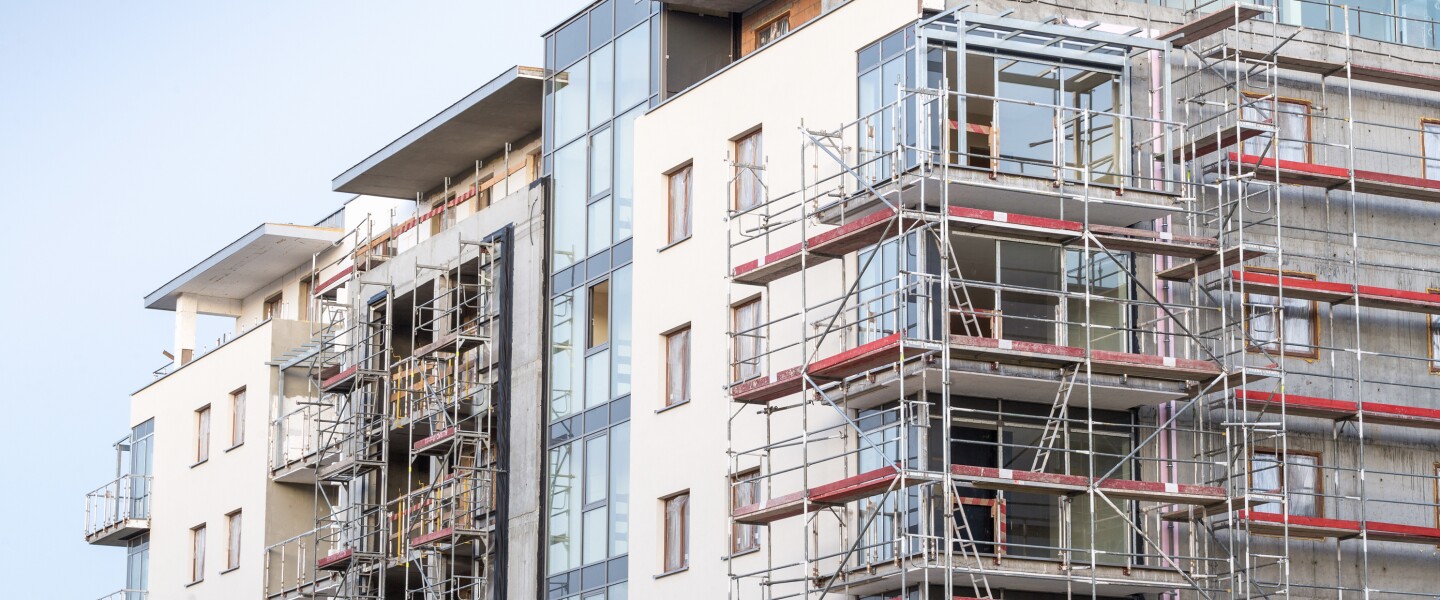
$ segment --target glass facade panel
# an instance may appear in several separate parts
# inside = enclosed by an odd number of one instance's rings
[[[552,528],[546,545],[549,598],[568,600],[595,597],[625,598],[628,548],[629,400],[633,346],[631,331],[631,270],[634,193],[634,120],[648,109],[658,87],[653,66],[658,30],[657,3],[650,0],[604,0],[546,39],[546,64],[551,70],[545,114],[543,172],[551,177],[551,264],[553,268],[548,398],[552,464],[546,495]],[[573,456],[584,445],[589,461]]]
[[[610,438],[610,449],[611,461],[609,506],[611,526],[609,544],[609,556],[618,556],[628,553],[628,535],[630,460],[630,426],[628,421],[612,428]]]
[[[626,110],[649,97],[650,65],[651,50],[650,45],[649,24],[645,23],[622,35],[616,42],[616,70],[615,83],[616,89],[615,106],[620,110]]]
[[[585,187],[586,159],[584,143],[576,142],[562,148],[554,153],[554,182],[553,186],[554,206],[551,217],[553,223],[552,264],[556,271],[576,263],[582,258],[585,246],[586,191]]]
[[[631,326],[632,286],[631,267],[627,265],[613,272],[611,281],[612,311],[611,351],[613,356],[611,377],[612,397],[618,398],[631,392],[631,376],[632,342]]]
[[[564,143],[573,139],[587,130],[588,64],[587,60],[581,60],[554,76],[554,101],[555,105],[554,126],[554,138],[557,143]]]
[[[581,482],[579,466],[581,447],[580,442],[575,441],[553,449],[549,452],[548,493],[549,518],[547,527],[548,541],[548,574],[556,574],[580,566],[581,508]]]
[[[550,343],[551,374],[550,391],[550,419],[554,421],[575,413],[581,406],[581,400],[575,396],[584,380],[584,368],[580,358],[585,335],[584,300],[582,292],[577,290],[558,295],[552,302],[552,323]]]
[[[630,237],[633,231],[634,181],[634,121],[646,108],[642,106],[616,118],[613,126],[615,151],[614,156],[614,231],[613,240],[622,241]]]

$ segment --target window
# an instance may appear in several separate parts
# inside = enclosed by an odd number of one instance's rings
[[[1422,130],[1421,141],[1424,160],[1423,172],[1426,179],[1440,179],[1440,119],[1424,119],[1421,124]]]
[[[1429,315],[1429,324],[1428,328],[1429,338],[1429,371],[1432,373],[1440,373],[1440,314]],[[1440,288],[1430,288],[1426,291],[1433,294],[1440,294]]]
[[[1242,119],[1276,126],[1277,133],[1272,156],[1281,160],[1301,162],[1310,162],[1310,103],[1300,100],[1279,98],[1275,99],[1260,94],[1246,93],[1245,98],[1246,105],[1242,109]],[[1245,141],[1244,154],[1256,156],[1266,156],[1270,141],[1268,136],[1257,136]]]
[[[790,15],[787,13],[759,27],[755,31],[755,46],[757,49],[774,41],[789,32],[790,26],[789,19]]]
[[[309,319],[309,305],[311,300],[312,290],[312,283],[310,278],[305,278],[300,281],[299,286],[299,293],[297,303],[297,319],[301,321],[305,321]]]
[[[735,306],[732,310],[732,325],[734,334],[732,359],[733,367],[732,377],[735,382],[747,381],[760,375],[761,337],[760,325],[761,299],[756,298]]]
[[[1317,302],[1285,297],[1283,308],[1279,305],[1277,297],[1258,294],[1246,294],[1246,325],[1251,344],[1250,351],[1272,353],[1283,353],[1287,356],[1311,359],[1318,358],[1319,333]],[[1315,279],[1313,274],[1285,271],[1282,276]],[[1270,269],[1249,269],[1258,272],[1277,273]],[[1283,312],[1283,323],[1278,322]]]
[[[751,469],[737,474],[733,477],[732,486],[732,511],[760,502],[760,482],[758,469]],[[732,541],[731,550],[732,554],[739,554],[759,549],[760,541],[760,529],[759,525],[735,523],[732,532]]]
[[[690,330],[688,326],[666,335],[666,406],[672,406],[688,401],[690,397]]]
[[[736,210],[743,211],[755,208],[762,203],[765,195],[762,176],[764,168],[763,160],[763,132],[758,130],[736,140],[735,144],[736,150],[735,180]]]
[[[1289,514],[1297,516],[1324,517],[1322,498],[1323,490],[1322,464],[1320,453],[1295,450],[1284,452],[1272,449],[1258,449],[1252,454],[1250,483],[1253,492],[1274,493],[1287,492]],[[1258,504],[1255,509],[1259,512],[1280,513],[1283,508],[1277,503]]]
[[[276,293],[265,300],[262,309],[262,320],[266,320],[280,317],[280,313],[283,296],[283,293]]]
[[[196,464],[202,463],[208,460],[210,441],[210,406],[208,405],[196,411],[196,447],[195,460]]]
[[[231,447],[238,446],[244,443],[245,425],[245,411],[246,389],[242,387],[238,390],[231,393],[232,421],[231,434]]]
[[[205,550],[206,526],[202,524],[191,529],[192,544],[191,555],[192,553],[191,578],[191,583],[203,580],[205,561]]]
[[[240,566],[240,560],[242,511],[237,510],[227,515],[227,570],[235,569]]]
[[[668,174],[669,202],[669,229],[668,242],[672,244],[690,237],[691,233],[692,207],[692,165],[688,164]]]
[[[608,280],[591,286],[589,290],[589,331],[587,348],[592,348],[609,343],[609,296],[610,286]]]
[[[674,572],[688,567],[689,515],[689,494],[688,490],[661,500],[664,504],[664,572]]]

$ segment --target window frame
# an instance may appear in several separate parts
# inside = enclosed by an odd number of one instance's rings
[[[661,497],[662,537],[662,574],[669,574],[683,571],[688,569],[690,565],[689,547],[691,518],[693,507],[691,500],[692,495],[690,489],[686,489]],[[684,498],[680,516],[681,522],[678,532],[680,540],[676,541],[680,549],[679,564],[672,566],[669,562],[672,541],[670,535],[670,511],[671,503]]]
[[[1429,177],[1429,164],[1433,161],[1440,164],[1440,154],[1432,158],[1428,155],[1429,148],[1426,148],[1427,126],[1435,126],[1437,129],[1437,135],[1440,135],[1440,117],[1422,117],[1420,120],[1420,178],[1430,180],[1434,180]]]
[[[733,180],[734,200],[730,208],[737,212],[744,212],[756,209],[765,204],[764,195],[761,191],[764,187],[763,180],[764,141],[764,130],[763,125],[758,125],[734,137],[731,141],[734,152],[736,166],[732,167],[733,171]],[[743,177],[746,172],[754,173],[757,181],[756,193],[760,195],[753,205],[745,206],[742,201]],[[746,141],[752,139],[757,139],[757,146],[756,150],[760,164],[751,164],[747,167],[737,166],[743,164],[741,156],[741,149]]]
[[[1277,104],[1288,104],[1304,106],[1305,123],[1304,152],[1304,163],[1313,163],[1314,150],[1313,145],[1314,140],[1313,121],[1314,105],[1313,101],[1294,97],[1276,95],[1273,101]],[[1270,95],[1258,92],[1246,91],[1241,94],[1248,98],[1255,99],[1263,98]],[[1279,122],[1272,114],[1270,121],[1276,127],[1275,136],[1280,137]],[[1276,160],[1284,160],[1279,157],[1278,147],[1281,140],[1276,139]],[[1244,155],[1244,141],[1240,141],[1240,152]],[[1257,106],[1256,110],[1260,110]]]
[[[1284,321],[1283,317],[1276,320],[1278,324],[1276,339],[1257,344],[1251,329],[1252,321],[1254,317],[1252,295],[1257,295],[1247,291],[1243,299],[1244,333],[1251,343],[1247,343],[1245,352],[1256,354],[1271,354],[1278,357],[1282,353],[1285,358],[1298,358],[1310,361],[1319,360],[1320,353],[1321,332],[1319,314],[1319,302],[1309,299],[1310,313],[1308,319],[1311,330],[1310,340],[1305,345],[1310,348],[1310,352],[1295,352],[1285,351],[1284,347],[1289,344],[1283,340]],[[1283,270],[1266,267],[1246,267],[1245,271],[1318,281],[1316,274],[1307,272]],[[1264,349],[1272,344],[1276,349],[1273,353]],[[1283,308],[1280,304],[1270,305],[1277,309]],[[1268,296],[1278,300],[1280,296]]]
[[[730,357],[732,367],[730,375],[732,383],[740,383],[761,377],[763,373],[761,363],[763,352],[758,337],[755,341],[755,353],[750,359],[754,362],[753,372],[746,374],[742,362],[741,351],[744,343],[739,337],[742,330],[740,321],[741,310],[753,306],[755,310],[755,322],[753,327],[748,329],[759,330],[763,324],[764,315],[763,294],[758,294],[731,305],[730,310],[732,341]],[[754,335],[759,335],[757,330]]]
[[[195,444],[194,462],[192,466],[202,464],[208,461],[210,457],[211,436],[213,416],[212,407],[209,403],[194,410],[195,422],[194,438]]]
[[[1427,314],[1427,338],[1426,342],[1428,359],[1427,366],[1427,371],[1432,374],[1440,375],[1440,353],[1437,353],[1437,340],[1440,340],[1437,336],[1440,332],[1440,314]],[[1433,294],[1440,294],[1440,288],[1427,288],[1427,292]]]
[[[247,405],[247,389],[245,385],[229,393],[232,423],[230,430],[230,445],[228,449],[239,447],[245,443],[245,420]]]
[[[779,15],[766,21],[752,30],[754,45],[752,52],[756,51],[769,45],[785,37],[791,30],[791,24],[790,22],[791,12],[788,10]],[[762,41],[762,34],[770,30],[782,22],[784,23],[784,31],[775,34],[767,40]]]
[[[760,550],[761,541],[760,537],[762,529],[760,525],[734,522],[731,529],[730,550],[730,556],[736,556],[746,554]],[[730,475],[730,498],[732,514],[737,510],[747,505],[740,505],[738,491],[742,485],[753,486],[752,496],[755,502],[760,502],[763,491],[761,483],[761,471],[759,467],[748,468]],[[748,541],[750,544],[742,545],[742,541]]]
[[[226,572],[240,568],[242,555],[243,509],[237,509],[226,514],[227,542],[226,563]]]
[[[262,321],[279,318],[283,307],[283,300],[284,296],[283,289],[265,298],[262,303]]]
[[[1326,518],[1325,501],[1325,485],[1323,452],[1297,449],[1287,449],[1283,451],[1275,447],[1257,446],[1252,449],[1248,459],[1247,482],[1252,492],[1256,491],[1254,481],[1255,468],[1254,466],[1255,454],[1268,454],[1275,457],[1276,464],[1280,466],[1278,477],[1281,490],[1285,489],[1290,456],[1306,456],[1314,459],[1315,479],[1316,483],[1314,495],[1315,515],[1298,515],[1293,510],[1289,510],[1290,516],[1301,516],[1309,518]],[[1263,492],[1279,494],[1279,490],[1266,490]]]
[[[204,574],[206,558],[205,554],[207,539],[207,523],[202,523],[190,528],[191,540],[191,547],[190,551],[191,557],[191,576],[190,585],[204,581]]]
[[[665,173],[667,201],[667,246],[676,244],[688,239],[693,235],[693,209],[694,205],[693,196],[693,159],[687,161]],[[675,220],[676,199],[674,193],[674,178],[682,174],[686,177],[684,195],[684,235],[677,236],[674,226]]]
[[[665,364],[663,385],[662,390],[665,401],[663,408],[668,408],[681,405],[689,402],[693,396],[693,335],[692,324],[688,322],[662,334]],[[683,379],[683,397],[675,400],[671,385],[674,380],[672,376],[673,362],[671,358],[672,347],[671,340],[677,336],[685,336],[684,340]]]

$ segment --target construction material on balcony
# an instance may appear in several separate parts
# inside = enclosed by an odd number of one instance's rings
[[[1314,301],[1333,304],[1354,302],[1362,307],[1428,314],[1440,313],[1440,293],[1419,292],[1365,285],[1322,281],[1255,271],[1237,271],[1231,271],[1231,277],[1236,284],[1243,284],[1243,290],[1250,293]]]
[[[1431,202],[1440,201],[1440,181],[1411,176],[1309,163],[1268,158],[1233,152],[1228,155],[1230,161],[1252,167],[1256,178],[1276,180],[1283,184],[1350,190],[1352,177],[1355,192]]]
[[[1247,389],[1236,391],[1237,406],[1252,412],[1266,411],[1277,415],[1281,411],[1288,415],[1335,420],[1352,420],[1362,418],[1365,423],[1375,425],[1388,425],[1426,429],[1440,429],[1440,409],[1435,409],[1365,401],[1350,401]]]

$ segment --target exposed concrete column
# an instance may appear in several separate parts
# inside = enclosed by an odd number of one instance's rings
[[[199,305],[198,298],[188,294],[181,294],[177,297],[175,311],[176,319],[174,331],[174,360],[177,367],[185,365],[192,359],[196,343],[196,323]]]

